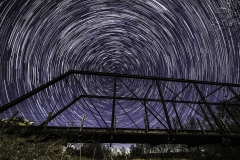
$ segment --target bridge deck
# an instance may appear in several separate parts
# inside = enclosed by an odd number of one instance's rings
[[[90,143],[94,142],[109,143],[149,143],[153,145],[164,144],[169,144],[167,143],[176,144],[185,144],[191,146],[197,145],[212,144],[218,144],[227,145],[226,142],[232,146],[236,146],[240,145],[240,134],[238,133],[225,134],[217,131],[207,131],[203,134],[201,130],[183,130],[175,131],[171,133],[167,130],[160,130],[156,129],[147,131],[143,129],[127,129],[119,128],[115,130],[117,131],[112,132],[107,128],[84,128],[81,132],[79,128],[71,128],[51,127],[47,127],[45,130],[43,127],[33,126],[31,127],[18,127],[18,129],[22,129],[28,136],[33,135],[46,136],[46,139],[52,139],[67,138],[70,143],[88,142]]]

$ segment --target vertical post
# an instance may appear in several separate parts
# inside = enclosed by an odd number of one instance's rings
[[[14,114],[10,117],[12,118],[9,118],[7,122],[3,125],[3,128],[7,126],[13,119],[19,112],[20,111],[18,111],[14,112]]]
[[[82,131],[84,123],[86,116],[86,114],[83,114],[82,121],[80,128],[80,133]]]
[[[214,120],[220,130],[224,131],[224,128],[223,130],[222,126],[213,112],[211,108],[208,104],[205,98],[202,93],[197,84],[193,83],[193,84],[195,87],[197,91],[201,97],[202,99],[206,104],[206,106],[207,108]]]
[[[113,99],[112,113],[111,126],[111,131],[113,134],[114,128],[114,122],[115,108],[116,93],[116,85],[117,77],[114,77],[114,84]]]
[[[44,125],[44,129],[46,129],[47,126],[52,114],[52,112],[49,112],[47,119]]]
[[[116,115],[114,115],[114,132],[116,132]]]
[[[164,96],[163,95],[158,81],[156,79],[156,81],[158,88],[159,93],[162,103],[165,114],[169,128],[170,131],[172,131],[172,128],[170,120],[168,114],[166,107],[166,105],[164,101]]]
[[[147,110],[146,101],[144,101],[145,112],[146,124],[147,132],[149,128],[149,123],[148,114]]]
[[[174,117],[172,117],[173,125],[174,123],[174,128],[177,134],[178,134],[177,125],[176,126],[176,121]]]
[[[147,119],[145,115],[144,120],[146,132],[148,132],[148,128]]]
[[[204,135],[205,133],[205,131],[203,127],[198,118],[196,118],[197,121],[203,133]]]
[[[183,130],[183,127],[180,120],[178,113],[176,109],[175,103],[173,102],[172,102],[174,109],[175,112],[179,123],[181,129]]]

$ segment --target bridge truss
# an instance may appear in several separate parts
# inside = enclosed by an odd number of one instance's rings
[[[156,77],[132,75],[94,72],[72,70],[60,76],[1,107],[0,108],[0,119],[8,118],[8,122],[2,126],[7,127],[15,116],[19,115],[31,121],[36,125],[27,127],[29,133],[39,134],[64,135],[70,135],[72,142],[87,142],[134,143],[149,143],[153,144],[172,143],[194,145],[212,143],[222,143],[227,142],[233,145],[240,145],[240,84],[234,84],[192,80]]]

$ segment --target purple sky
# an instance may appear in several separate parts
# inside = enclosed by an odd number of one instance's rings
[[[228,27],[239,22],[239,18],[235,21],[227,21],[231,16],[230,7],[224,1],[178,0],[85,0],[47,1],[29,0],[23,1],[17,0],[5,1],[0,2],[0,100],[0,107],[70,70],[90,71],[176,78],[232,83],[239,84],[240,65],[239,36],[236,32],[237,27]],[[113,89],[113,79],[109,77],[83,76],[77,75],[83,90],[73,77],[69,77],[68,82],[63,80],[27,100],[0,114],[0,118],[9,117],[14,111],[19,110],[19,115],[38,124],[45,120],[49,111],[54,113],[72,101],[74,97],[84,93],[96,95],[112,95]],[[102,127],[106,127],[89,99],[82,99],[48,124],[58,126],[80,126],[82,114],[87,113],[85,126],[94,127],[99,127],[93,115],[94,114]],[[137,128],[119,105],[121,105],[137,124],[140,128],[144,128],[143,118],[145,114],[143,105],[138,101],[118,101],[116,107],[117,127]],[[122,79],[128,87],[132,89],[137,96],[143,97],[147,88],[151,85],[150,81],[144,80]],[[93,100],[92,101],[106,122],[110,127],[112,100]],[[195,105],[176,105],[182,120],[184,124],[187,116],[192,115],[201,118],[199,106]],[[179,84],[163,82],[163,89],[166,100],[175,96],[168,88],[175,92],[179,91],[188,84],[184,83]],[[217,101],[228,99],[234,95],[224,86],[220,91],[209,97],[208,100]],[[200,100],[199,96],[195,95],[196,91],[193,86],[189,86],[180,97],[189,100]],[[155,114],[158,118],[163,117],[163,124],[166,119],[160,102],[156,103],[151,102],[148,105],[153,107],[152,112],[156,111],[159,115]],[[118,80],[117,85],[117,95],[122,96],[133,96],[129,90]],[[200,88],[205,96],[217,87],[201,85]],[[152,129],[158,127],[160,123],[148,112]],[[159,98],[156,88],[156,83],[147,98]],[[171,119],[176,116],[172,104],[168,103],[167,107]],[[239,88],[234,88],[235,92],[240,93]]]

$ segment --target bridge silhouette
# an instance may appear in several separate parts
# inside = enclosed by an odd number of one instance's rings
[[[8,118],[8,121],[2,127],[8,127],[13,118],[20,114],[27,119],[34,122],[34,126],[23,127],[28,134],[48,135],[57,138],[64,136],[69,136],[69,142],[91,142],[114,143],[149,143],[154,145],[166,143],[171,143],[193,145],[198,145],[215,143],[222,144],[240,145],[240,103],[240,84],[235,84],[181,79],[145,76],[96,72],[71,70],[24,95],[0,107],[0,119]],[[56,102],[50,102],[52,97],[58,100],[51,100]],[[41,104],[36,107],[28,105],[30,104],[34,105]]]

